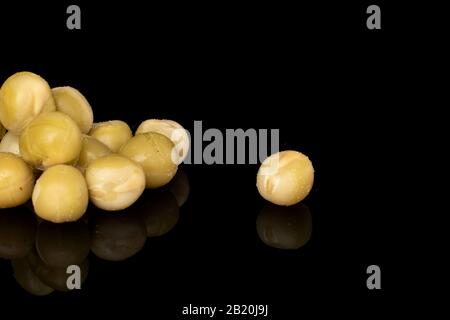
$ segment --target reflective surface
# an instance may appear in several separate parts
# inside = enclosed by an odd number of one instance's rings
[[[146,190],[143,196],[132,206],[126,210],[117,212],[105,212],[91,205],[85,215],[78,222],[55,224],[38,218],[32,211],[32,206],[28,205],[0,212],[0,256],[11,261],[14,276],[18,284],[27,292],[37,296],[47,295],[55,291],[69,291],[67,282],[72,273],[66,271],[70,265],[79,266],[81,274],[81,286],[83,291],[90,269],[90,260],[97,259],[109,262],[123,263],[140,253],[150,240],[165,236],[173,230],[183,215],[183,206],[189,198],[190,188],[188,177],[181,168],[172,182],[165,187],[158,190]],[[312,230],[312,215],[307,205],[301,203],[290,207],[277,206],[264,201],[262,208],[256,216],[256,236],[249,224],[243,231],[250,240],[253,235],[268,248],[296,250],[303,248],[311,238]],[[197,232],[199,226],[213,229],[214,225],[202,220],[198,226],[193,226],[192,230],[182,230],[186,236],[177,241],[190,241],[190,234]],[[144,259],[152,261],[151,250],[158,250],[151,243],[144,254]],[[237,230],[246,224],[246,218],[235,223]],[[246,243],[242,241],[241,246],[245,247]],[[122,277],[120,273],[113,277]],[[230,250],[234,246],[230,242]],[[212,217],[217,213],[211,212]]]
[[[33,215],[23,207],[21,208],[17,208],[4,210],[0,210],[0,257],[7,259],[16,259],[25,257],[31,250],[34,246],[35,242],[36,225],[36,221]]]
[[[259,237],[266,245],[280,249],[297,249],[302,247],[310,240],[312,231],[312,219],[311,214],[307,205],[301,203],[290,207],[282,207],[270,204],[266,204],[258,216],[256,224]]]
[[[34,214],[29,204],[21,207],[0,211],[0,257],[10,261],[15,279],[20,287],[32,295],[42,296],[47,295],[55,291],[69,291],[67,282],[72,273],[68,271],[68,267],[74,265],[80,267],[81,285],[85,282],[88,277],[91,257],[90,252],[96,257],[107,261],[122,261],[132,257],[142,250],[146,243],[148,237],[160,237],[170,232],[178,222],[180,209],[178,203],[183,204],[187,201],[189,194],[189,182],[185,173],[181,169],[178,174],[168,186],[160,190],[147,190],[141,198],[132,206],[126,210],[112,213],[103,211],[91,205],[85,215],[78,221],[70,223],[56,224],[42,220]]]
[[[430,107],[429,99],[419,99],[420,85],[414,76],[417,70],[439,70],[422,64],[432,60],[423,57],[435,53],[428,45],[438,30],[427,32],[424,24],[410,21],[416,9],[432,12],[423,6],[405,6],[397,1],[382,1],[382,30],[367,30],[367,4],[351,1],[307,2],[277,5],[212,5],[194,4],[144,7],[137,3],[104,4],[98,1],[81,1],[82,30],[67,30],[67,4],[62,1],[5,1],[1,10],[2,49],[1,81],[18,71],[29,70],[42,75],[52,87],[70,85],[80,90],[92,106],[98,122],[117,119],[125,120],[134,131],[143,120],[155,118],[176,120],[191,133],[193,156],[199,146],[219,145],[219,139],[200,141],[208,129],[218,129],[223,133],[228,129],[279,129],[281,150],[298,150],[310,156],[317,174],[313,189],[305,201],[311,212],[314,230],[309,241],[299,249],[281,250],[266,245],[258,236],[256,220],[265,203],[255,188],[258,165],[183,165],[190,180],[189,198],[180,210],[177,224],[166,235],[147,238],[144,247],[132,256],[119,262],[104,260],[89,252],[89,274],[81,289],[68,292],[55,292],[43,298],[29,295],[14,279],[10,260],[0,259],[0,292],[3,312],[10,305],[15,313],[11,318],[20,318],[16,311],[43,311],[45,318],[55,315],[60,319],[79,310],[79,319],[89,316],[132,318],[138,313],[149,319],[180,319],[181,306],[190,304],[267,303],[272,307],[272,319],[328,318],[332,317],[380,319],[396,308],[399,295],[407,302],[421,298],[415,280],[420,274],[420,253],[429,251],[428,246],[410,246],[425,237],[409,237],[409,231],[421,230],[438,210],[417,204],[423,185],[437,190],[432,184],[419,184],[416,180],[425,174],[415,174],[425,158],[434,153],[433,139],[425,139],[423,125],[443,128],[425,114],[433,108],[412,108],[408,100]],[[14,245],[1,246],[4,254],[20,257],[29,250],[29,233],[8,233],[4,237],[21,240]],[[379,264],[383,273],[382,292],[368,291],[366,269],[369,264]],[[195,120],[202,120],[203,128],[197,135],[193,129]],[[422,228],[411,227],[409,222],[421,222]],[[419,163],[410,157],[419,151],[420,155]],[[401,311],[416,310],[407,306]]]

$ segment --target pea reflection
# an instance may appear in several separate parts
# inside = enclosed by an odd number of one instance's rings
[[[35,269],[32,265],[32,259],[26,258],[15,259],[11,261],[14,273],[14,276],[18,284],[25,290],[29,293],[33,295],[42,296],[48,295],[54,291],[54,289],[43,283],[39,277],[35,274]]]
[[[312,218],[309,209],[306,205],[300,203],[296,205],[288,207],[283,207],[270,204],[267,204],[258,215],[256,223],[257,228],[257,232],[260,238],[266,245],[279,249],[297,249],[302,247],[310,240],[312,231]]]
[[[146,241],[146,229],[142,220],[133,212],[129,212],[109,214],[102,212],[93,216],[92,231],[92,241],[91,250],[96,256],[102,259],[112,261],[122,261],[134,255],[143,248]]]
[[[177,202],[179,207],[181,207],[187,200],[189,196],[190,191],[190,187],[188,178],[184,171],[183,171],[180,167],[172,181],[168,184],[167,188],[174,196]]]
[[[82,221],[60,224],[56,224],[44,221],[39,224],[36,237],[36,248],[39,256],[45,264],[54,267],[66,267],[70,265],[77,265],[84,261],[88,256],[90,248],[90,239],[88,226]]]
[[[43,261],[39,259],[35,269],[35,273],[40,280],[46,285],[56,290],[61,291],[69,291],[67,284],[68,279],[72,274],[67,272],[68,265],[61,267],[55,267],[47,265]],[[87,278],[88,274],[89,267],[89,263],[88,259],[87,259],[76,265],[80,267],[80,284],[84,283]]]
[[[173,194],[167,190],[147,190],[140,201],[128,209],[124,212],[112,214],[97,211],[93,218],[91,235],[92,239],[91,251],[98,257],[105,260],[114,261],[121,261],[129,258],[135,255],[144,247],[147,237],[154,237],[161,236],[169,232],[175,226],[178,221],[179,215],[179,208],[176,200]]]
[[[179,217],[179,208],[176,199],[172,193],[165,191],[157,191],[146,195],[146,200],[140,206],[138,210],[145,224],[146,230],[146,235],[149,237],[155,237],[164,235],[174,228],[178,221]]]
[[[67,280],[72,274],[67,272],[67,266],[76,265],[80,267],[81,284],[87,279],[89,272],[89,255],[90,251],[98,258],[110,261],[122,261],[135,255],[144,247],[148,237],[156,237],[165,235],[175,227],[179,219],[179,205],[185,202],[189,193],[189,185],[184,172],[170,188],[162,188],[158,190],[147,190],[138,202],[133,206],[124,211],[112,213],[103,211],[91,206],[83,218],[76,222],[56,224],[36,218],[29,207],[22,206],[17,208],[0,211],[0,256],[10,260],[14,271],[14,276],[19,286],[29,293],[40,296],[47,295],[55,291],[68,291]]]
[[[20,210],[17,208],[4,210],[0,211],[0,257],[8,259],[16,259],[25,257],[31,250],[34,246],[36,222],[32,214],[24,210]]]

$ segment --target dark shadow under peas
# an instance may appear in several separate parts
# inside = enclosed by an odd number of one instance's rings
[[[14,276],[19,285],[25,290],[33,295],[42,296],[48,295],[55,290],[42,282],[36,274],[32,265],[32,260],[27,257],[19,259],[15,259],[11,261],[14,272]]]
[[[69,265],[74,265],[79,264],[87,258],[90,248],[90,238],[88,226],[82,221],[60,224],[56,224],[44,221],[39,224],[36,239],[36,248],[40,257],[45,264],[55,267],[65,267]]]
[[[0,210],[0,257],[8,259],[16,259],[25,257],[30,252],[34,246],[36,230],[36,222],[32,214],[23,208],[16,208],[12,209]]]
[[[175,176],[169,184],[168,184],[167,188],[174,196],[177,202],[179,207],[181,207],[187,200],[189,196],[190,191],[190,187],[188,178],[184,171],[180,168],[179,168]]]
[[[156,191],[152,192],[148,192],[143,200],[137,209],[145,224],[146,228],[146,233],[148,237],[155,237],[164,235],[174,228],[178,221],[179,217],[179,208],[175,197],[169,191]]]
[[[267,204],[258,215],[256,223],[258,235],[265,244],[272,247],[280,249],[297,249],[304,246],[311,239],[312,227],[312,218],[308,207],[303,204],[299,204],[289,207],[285,207]]]
[[[67,280],[72,274],[66,272],[69,265],[62,267],[54,267],[46,265],[40,258],[37,264],[35,273],[43,283],[52,288],[58,291],[69,291],[67,284]],[[89,262],[87,258],[86,260],[76,266],[80,266],[80,284],[84,283],[88,275],[89,267]]]
[[[146,240],[146,230],[143,221],[137,216],[130,211],[125,213],[99,213],[92,217],[92,223],[91,236],[92,240],[91,249],[96,256],[102,259],[112,261],[121,261],[131,257],[141,250],[145,244]]]

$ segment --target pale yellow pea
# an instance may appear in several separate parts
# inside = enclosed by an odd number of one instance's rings
[[[83,172],[92,161],[107,155],[111,154],[111,150],[105,145],[101,142],[96,139],[89,136],[83,136],[82,148],[79,156],[78,165],[77,165]]]
[[[20,149],[20,153],[24,160],[37,168],[44,169],[57,164],[75,164],[81,151],[82,143],[82,136],[79,128],[73,120],[68,116],[60,112],[48,112],[40,115],[33,120],[25,129],[20,136],[19,143]]]
[[[91,162],[87,167],[85,175],[89,190],[90,199],[99,208],[110,211],[122,210],[132,205],[141,195],[145,188],[145,175],[141,166],[133,161],[123,156],[115,154],[111,154],[97,159]]]
[[[132,136],[132,132],[128,125],[124,122],[119,120],[114,120],[112,121],[103,122],[99,123],[95,123],[89,133],[90,136],[98,140],[104,144],[113,152],[117,152]]]
[[[87,185],[85,179],[79,170],[69,165],[56,165],[46,170],[39,178],[34,189],[32,197],[33,206],[36,213],[42,219],[55,223],[59,223],[75,221],[81,218],[87,209],[89,199]]]
[[[19,140],[19,136],[16,135],[11,132],[7,132],[3,138],[0,142],[0,152],[8,152],[20,156]]]
[[[178,123],[172,120],[149,119],[141,123],[136,131],[135,135],[150,132],[155,132],[163,135],[170,139],[173,143],[175,147],[172,153],[173,160],[176,164],[180,164],[187,156],[189,151],[190,145],[190,141],[189,136],[186,130]]]
[[[146,188],[158,188],[170,182],[176,173],[178,168],[176,163],[174,163],[171,155],[174,145],[168,138],[163,135],[153,132],[147,132],[149,133],[139,134],[126,143],[120,150],[120,154],[138,163],[143,167],[146,177]]]
[[[71,87],[58,87],[52,89],[53,96],[55,101],[57,110],[66,114],[70,117],[76,122],[80,129],[82,133],[87,133],[92,129],[94,115],[91,107],[89,103],[85,97],[76,89]]]
[[[272,155],[263,161],[257,175],[257,188],[262,197],[275,204],[289,206],[300,202],[308,195],[313,185],[314,179],[314,169],[312,164],[308,157],[301,153],[296,151],[283,151]]]
[[[56,111],[56,106],[51,91],[50,87],[44,79],[34,73],[28,72],[20,72],[11,76],[5,81],[0,89],[0,121],[6,129],[17,135],[19,135],[30,122],[42,112]]]
[[[19,157],[11,153],[6,153],[0,152],[0,208],[9,208],[18,206],[23,204],[30,199],[33,189],[35,180],[32,169]]]

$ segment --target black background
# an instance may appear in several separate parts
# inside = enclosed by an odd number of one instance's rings
[[[145,248],[135,256],[121,263],[105,262],[92,255],[89,278],[80,292],[55,293],[43,298],[30,296],[15,283],[9,262],[0,261],[0,290],[14,310],[24,310],[23,306],[71,313],[88,309],[115,315],[141,313],[148,318],[177,318],[185,304],[269,304],[273,319],[292,319],[311,314],[319,315],[330,312],[336,315],[366,317],[382,315],[401,292],[403,240],[399,226],[405,214],[400,191],[405,169],[403,160],[412,112],[402,101],[405,92],[402,86],[412,71],[409,53],[411,35],[419,31],[404,23],[408,8],[378,2],[382,9],[382,30],[366,30],[367,3],[324,2],[298,5],[267,3],[241,4],[171,3],[163,7],[128,1],[120,3],[77,1],[82,11],[82,30],[67,31],[65,11],[69,3],[60,1],[50,4],[17,4],[0,10],[1,46],[0,82],[17,71],[28,70],[41,75],[53,86],[69,85],[79,89],[93,106],[96,121],[122,119],[134,129],[147,118],[171,118],[192,130],[193,120],[202,120],[204,128],[280,128],[282,149],[296,149],[310,156],[316,170],[316,182],[306,202],[313,216],[313,237],[306,246],[296,251],[281,251],[265,246],[257,236],[255,225],[257,215],[265,203],[256,191],[255,180],[258,165],[183,165],[191,184],[190,198],[180,213],[180,221],[170,233],[158,239],[148,239]],[[380,265],[382,272],[382,291],[369,291],[366,287],[366,267],[372,264]]]

